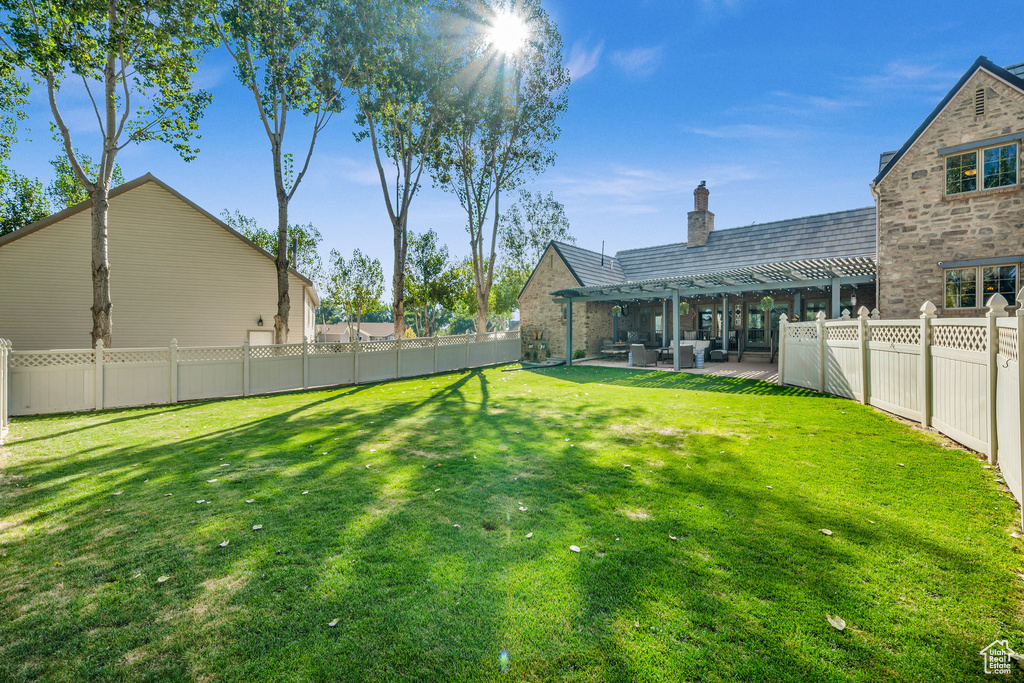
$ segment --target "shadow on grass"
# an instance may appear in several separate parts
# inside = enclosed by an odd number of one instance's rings
[[[513,653],[514,678],[628,681],[650,678],[776,680],[957,678],[973,664],[977,647],[955,615],[961,592],[989,580],[976,555],[921,533],[918,524],[889,519],[884,529],[868,524],[856,504],[813,496],[797,482],[768,491],[758,470],[764,460],[814,457],[779,444],[760,452],[738,433],[705,433],[706,413],[666,412],[651,393],[596,401],[567,423],[580,398],[560,391],[555,382],[802,398],[819,395],[748,380],[569,368],[521,374],[477,371],[380,385],[138,411],[77,429],[20,438],[8,446],[20,455],[4,472],[26,488],[5,491],[0,543],[9,569],[0,578],[6,624],[0,626],[0,673],[7,679],[258,680],[486,680],[497,677],[496,654],[504,646]],[[922,585],[949,592],[948,614],[926,626],[900,602],[917,598]],[[899,557],[905,584],[892,591],[878,585],[874,568]],[[824,611],[844,614],[860,633],[837,634],[824,621]],[[897,620],[902,641],[879,642]],[[888,436],[920,450],[921,445],[896,429]],[[817,533],[828,524],[843,540]],[[942,580],[919,568],[941,566]]]
[[[644,388],[678,389],[719,393],[782,396],[821,397],[826,395],[796,387],[781,386],[761,380],[657,371],[593,367],[562,367],[522,370],[528,372],[581,384],[601,383],[605,385]]]

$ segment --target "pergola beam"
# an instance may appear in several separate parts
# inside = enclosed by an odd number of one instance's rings
[[[837,283],[843,285],[853,285],[868,284],[877,280],[873,274],[847,277],[798,280],[784,282],[715,286],[704,288],[690,288],[678,285],[673,287],[666,284],[665,288],[640,291],[622,291],[617,294],[602,294],[600,289],[592,293],[579,292],[578,290],[559,290],[552,293],[557,303],[565,303],[571,299],[575,301],[616,301],[632,299],[658,299],[672,297],[677,291],[679,296],[688,298],[705,297],[715,297],[726,294],[758,293],[778,289],[804,289],[815,288],[828,291]]]

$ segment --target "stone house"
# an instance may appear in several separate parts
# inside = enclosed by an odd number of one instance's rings
[[[881,155],[879,174],[871,184],[878,215],[878,285],[879,307],[887,319],[915,317],[923,300],[934,302],[942,316],[981,316],[986,300],[997,292],[1013,303],[1022,285],[1019,271],[1024,260],[1024,197],[1019,159],[1024,130],[1024,65],[1001,68],[980,56],[899,150]]]
[[[525,358],[564,357],[580,350],[591,356],[610,344],[635,342],[662,349],[686,340],[705,340],[728,357],[771,359],[773,335],[780,315],[810,319],[820,311],[837,318],[843,309],[874,305],[875,209],[871,207],[716,231],[713,213],[708,210],[709,190],[703,182],[694,190],[694,210],[688,213],[686,242],[621,251],[611,256],[557,242],[550,243],[519,296],[523,351]],[[770,296],[775,305],[766,319],[761,300]]]

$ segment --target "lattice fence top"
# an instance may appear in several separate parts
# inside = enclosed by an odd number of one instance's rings
[[[921,339],[921,329],[919,324],[887,324],[883,325],[870,325],[868,328],[868,340],[872,342],[909,345],[920,345]]]
[[[402,339],[402,349],[432,348],[434,343],[433,339],[429,338],[414,338],[410,339]]]
[[[377,340],[363,343],[360,343],[359,348],[360,352],[378,352],[395,350],[398,347],[396,341],[392,340]]]
[[[274,358],[279,357],[302,356],[303,344],[286,344],[288,345],[254,346],[250,346],[250,357],[254,359]]]
[[[937,325],[932,328],[932,346],[959,350],[983,352],[987,350],[987,330],[985,326],[971,325]]]
[[[817,326],[812,324],[805,325],[786,325],[786,337],[790,339],[801,340],[818,340]]]
[[[134,364],[157,363],[168,363],[170,359],[170,351],[167,349],[144,349],[118,350],[117,349],[104,351],[104,364]]]
[[[11,368],[30,368],[63,367],[81,365],[95,365],[95,351],[80,351],[29,352],[11,352],[9,362]]]
[[[1016,328],[999,327],[998,332],[998,353],[1009,359],[1011,362],[1019,362],[1018,353],[1018,336]]]
[[[859,341],[859,327],[856,325],[843,325],[841,326],[826,326],[826,339],[833,341]]]
[[[461,336],[452,336],[438,337],[438,346],[444,347],[449,346],[464,345],[467,341],[465,336],[459,335]]]
[[[178,352],[178,358],[179,362],[199,361],[217,361],[242,360],[242,349],[239,347],[211,347],[207,348],[199,347],[193,347],[191,348],[181,348]]]
[[[355,344],[350,342],[322,342],[308,345],[308,353],[312,355],[327,355],[343,353],[350,353],[354,352]]]

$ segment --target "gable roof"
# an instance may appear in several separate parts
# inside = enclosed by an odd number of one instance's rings
[[[687,248],[686,242],[617,252],[616,257],[626,276],[624,281],[639,281],[670,277],[730,271],[739,268],[775,263],[814,259],[866,257],[874,258],[876,250],[876,212],[874,207],[857,209],[715,231],[709,233],[707,245]]]
[[[871,184],[873,186],[878,184],[898,162],[935,119],[977,71],[982,68],[1014,87],[1024,92],[1024,79],[1020,76],[1024,71],[1024,64],[1014,65],[1005,69],[996,65],[982,55],[978,58],[910,137],[888,161],[880,171]]]
[[[238,239],[267,258],[276,263],[275,257],[242,234],[177,191],[151,174],[148,173],[110,190],[107,197],[111,199],[135,189],[147,183],[153,183],[189,206]],[[92,201],[88,199],[75,205],[0,237],[0,248],[10,243],[83,211],[92,208]],[[311,289],[316,305],[320,303],[312,281],[290,266],[288,271],[306,284]]]
[[[591,286],[616,283],[624,281],[625,276],[622,268],[618,260],[610,255],[605,255],[570,244],[552,241],[550,244],[560,256],[581,286]]]

